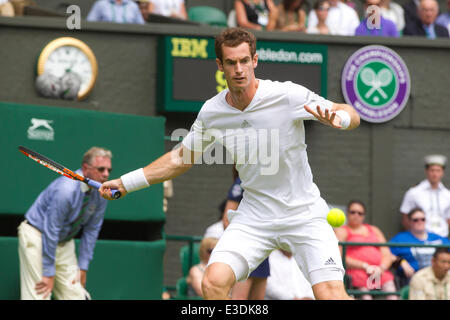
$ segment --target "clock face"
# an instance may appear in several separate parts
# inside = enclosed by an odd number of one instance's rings
[[[52,51],[44,65],[44,70],[58,77],[62,77],[67,72],[72,72],[76,73],[81,77],[82,81],[80,92],[84,92],[88,87],[92,80],[93,76],[93,67],[86,54],[82,50],[77,47],[68,45],[59,47]]]
[[[82,82],[78,94],[78,100],[84,99],[90,92],[93,88],[97,77],[98,68],[96,59],[94,54],[90,48],[85,43],[78,39],[70,37],[62,37],[54,40],[47,44],[40,54],[37,65],[37,74],[40,75],[47,72],[59,78],[70,72],[75,73],[80,77]]]

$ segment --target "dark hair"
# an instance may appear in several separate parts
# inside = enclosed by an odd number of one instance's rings
[[[223,31],[218,35],[216,36],[215,43],[215,50],[216,56],[221,62],[223,58],[222,45],[230,47],[236,47],[245,42],[248,43],[252,59],[256,52],[256,37],[250,32],[242,28],[236,27],[238,28],[228,28]]]
[[[289,10],[293,3],[294,3],[298,0],[283,0],[283,2],[282,3],[285,11],[289,11]],[[304,2],[304,0],[299,1],[301,2],[292,10],[296,11],[300,10]]]
[[[449,248],[437,248],[434,253],[432,257],[436,259],[440,254],[446,253],[450,253]]]
[[[411,209],[407,215],[410,220],[412,216],[412,215],[417,212],[424,212],[421,208],[417,207],[415,208],[412,209],[412,211]]]
[[[321,7],[325,2],[328,3],[329,3],[329,0],[318,0],[314,3],[313,8],[313,9],[318,10],[320,6]]]
[[[351,206],[351,205],[356,204],[358,204],[362,206],[364,210],[364,213],[366,213],[366,207],[364,203],[362,201],[358,200],[350,200],[347,205],[347,212]]]

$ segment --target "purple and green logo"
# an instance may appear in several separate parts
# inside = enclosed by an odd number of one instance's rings
[[[344,67],[341,80],[342,89],[345,101],[356,109],[362,119],[374,123],[379,123],[388,121],[392,119],[402,111],[408,101],[410,90],[410,76],[406,65],[400,56],[392,50],[386,47],[377,45],[372,45],[361,48],[357,51],[349,58]]]

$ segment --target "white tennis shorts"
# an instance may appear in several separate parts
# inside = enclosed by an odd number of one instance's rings
[[[344,272],[337,239],[333,230],[325,219],[329,209],[325,201],[321,198],[313,204],[307,207],[304,212],[286,218],[263,222],[253,221],[251,225],[246,223],[233,223],[233,218],[241,214],[245,215],[245,212],[236,212],[231,219],[230,224],[226,229],[216,246],[209,260],[208,265],[217,262],[225,263],[231,267],[235,275],[237,281],[243,280],[274,250],[280,248],[292,252],[299,267],[312,286],[320,282],[335,280],[343,281]]]

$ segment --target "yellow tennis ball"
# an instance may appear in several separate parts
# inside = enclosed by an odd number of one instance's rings
[[[340,209],[336,208],[332,208],[329,212],[327,216],[327,220],[329,224],[333,227],[338,227],[342,226],[345,222],[346,218],[344,212]]]

